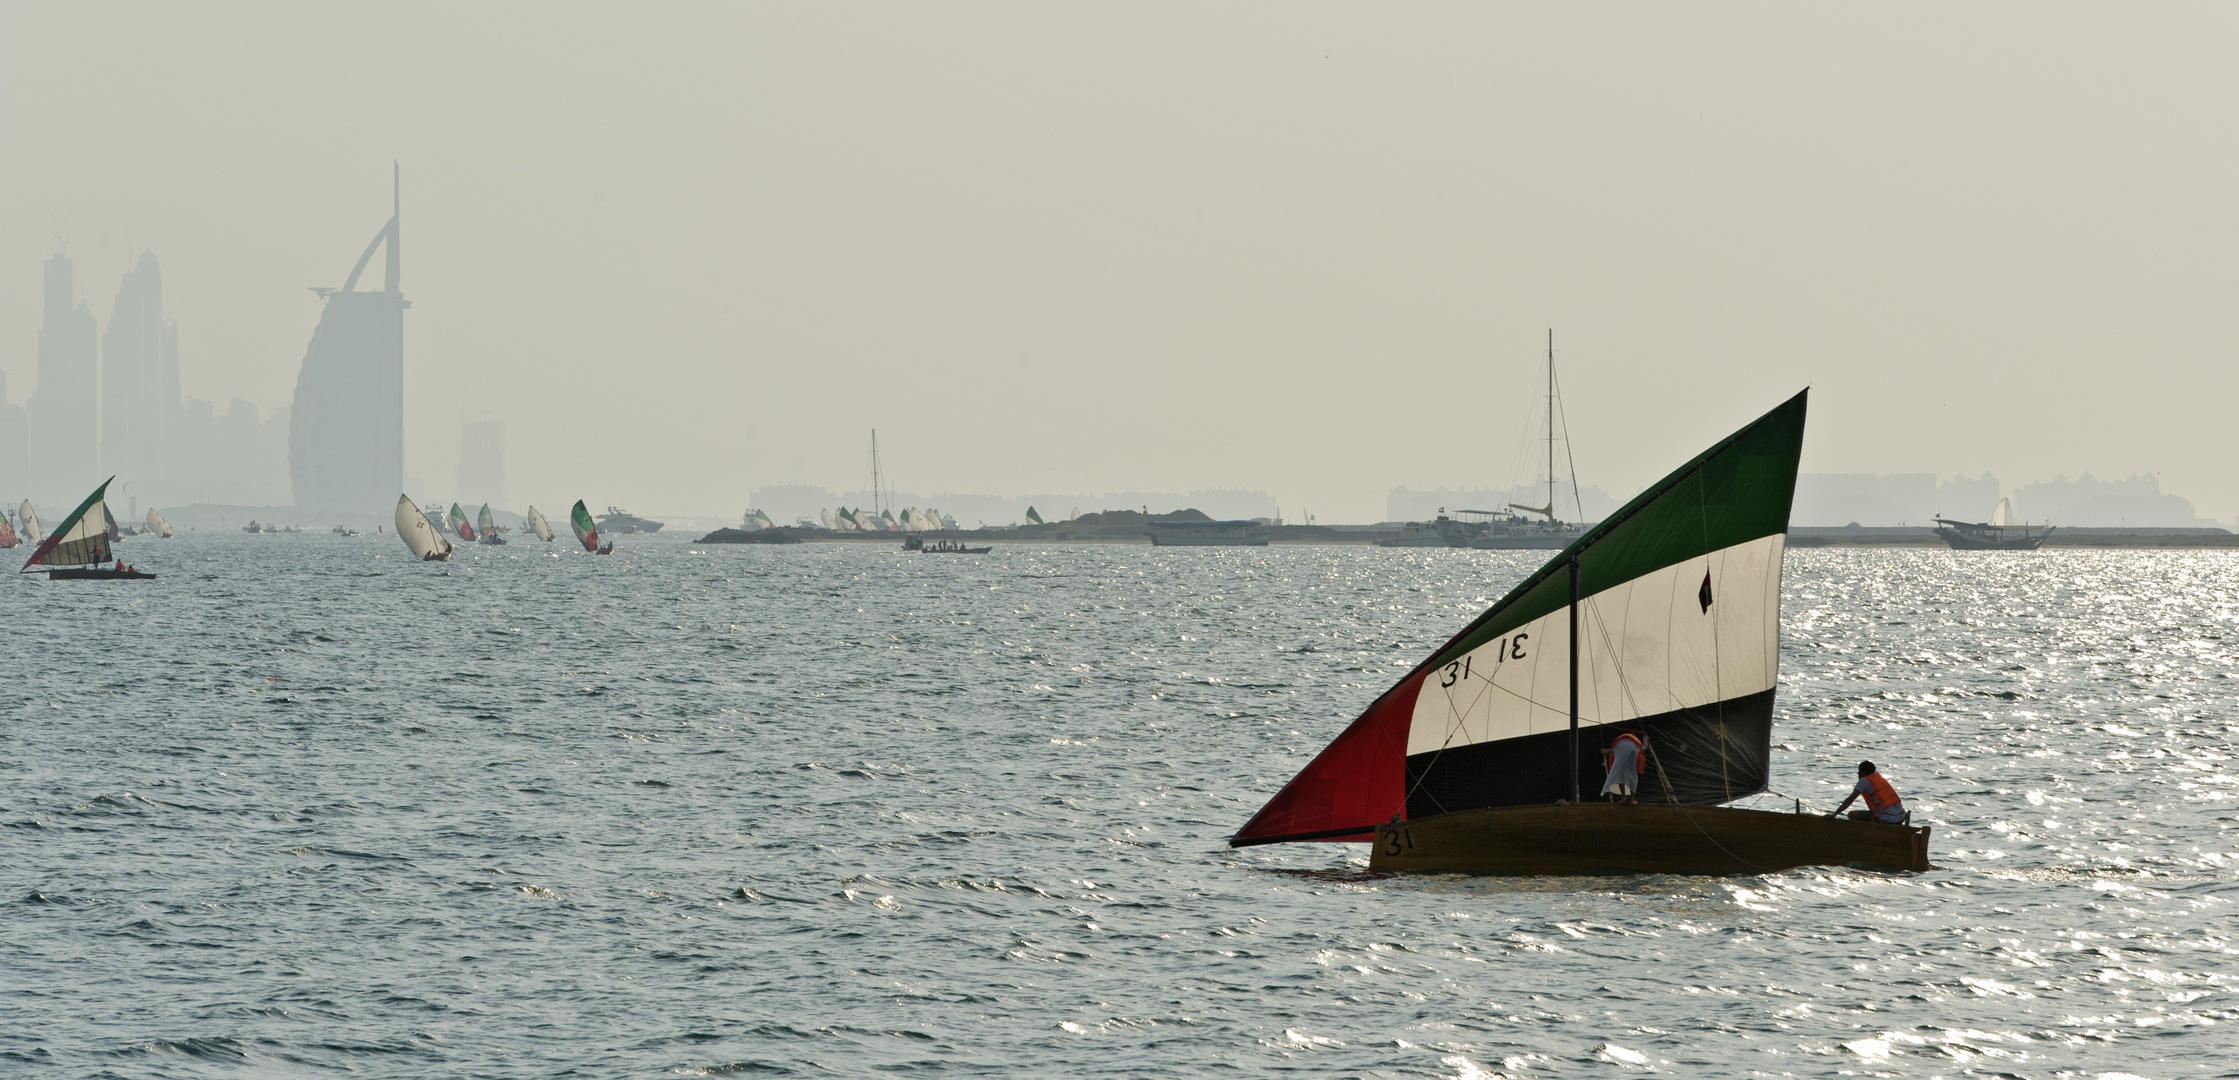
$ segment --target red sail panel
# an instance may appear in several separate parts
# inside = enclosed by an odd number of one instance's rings
[[[1375,825],[1388,821],[1404,809],[1406,750],[1410,725],[1424,672],[1418,670],[1375,702],[1272,798],[1230,841],[1231,846],[1297,841],[1369,842]]]

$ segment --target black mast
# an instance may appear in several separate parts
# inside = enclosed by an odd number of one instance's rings
[[[1569,560],[1569,660],[1568,665],[1569,687],[1569,742],[1571,765],[1571,801],[1575,804],[1581,799],[1578,697],[1578,607],[1580,582],[1578,557],[1574,553]]]

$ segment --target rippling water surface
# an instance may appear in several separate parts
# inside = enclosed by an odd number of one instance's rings
[[[9,582],[0,781],[0,1072],[80,1076],[1193,1075],[1519,1076],[2231,1076],[2239,1067],[2234,643],[2239,557],[2227,552],[1791,552],[1774,787],[1828,807],[1870,755],[1935,831],[1935,872],[1910,876],[1822,868],[1757,877],[1372,877],[1360,845],[1224,848],[1223,839],[1376,694],[1536,564],[1538,555],[1331,548],[1008,547],[988,557],[914,556],[856,546],[724,548],[629,536],[613,558],[559,554],[531,541],[415,565],[393,538],[308,535],[131,540],[127,556],[163,574],[152,584]]]

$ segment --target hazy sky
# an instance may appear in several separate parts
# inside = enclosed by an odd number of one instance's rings
[[[1807,471],[1993,471],[2011,487],[2057,474],[2153,472],[2219,519],[2239,514],[2233,447],[2239,331],[2239,5],[849,4],[35,4],[0,2],[0,362],[17,403],[34,388],[40,264],[64,238],[104,322],[130,252],[160,257],[188,395],[286,405],[319,307],[308,286],[336,286],[388,214],[391,159],[403,163],[408,473],[448,491],[463,417],[509,424],[509,501],[622,503],[648,512],[734,514],[766,482],[859,486],[874,425],[898,485],[925,493],[1262,488],[1327,520],[1377,520],[1391,486],[1504,485],[1518,476],[1516,427],[1537,391],[1544,331],[1555,327],[1582,479],[1628,493],[1808,383],[1814,390]]]

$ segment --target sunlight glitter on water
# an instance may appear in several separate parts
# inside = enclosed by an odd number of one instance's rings
[[[447,568],[411,564],[372,540],[187,536],[139,555],[166,575],[142,591],[20,581],[1,648],[20,678],[0,759],[7,977],[0,986],[0,1062],[147,1075],[770,1073],[1486,1076],[1679,1075],[2220,1075],[2229,1072],[2232,993],[2239,561],[2222,552],[2038,552],[2019,557],[1829,549],[1789,553],[1781,699],[1770,806],[1831,807],[1870,755],[1935,831],[1935,872],[1910,876],[1824,868],[1738,878],[1384,879],[1346,844],[1228,850],[1221,841],[1372,697],[1536,563],[1527,553],[1063,547],[943,561],[863,548],[703,549],[654,540],[603,558],[549,558],[527,546],[476,550]]]

